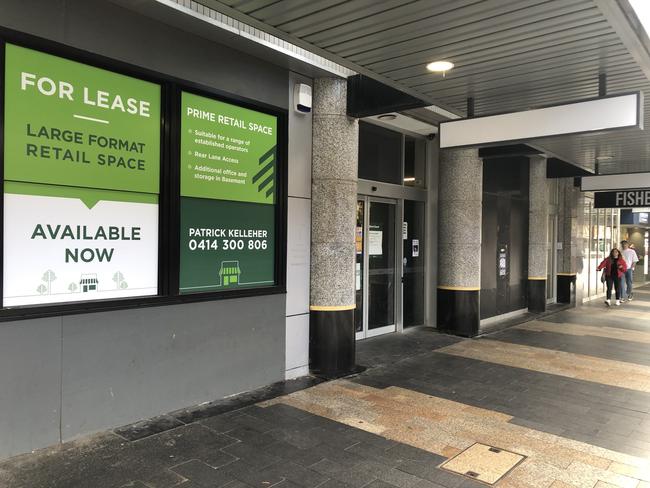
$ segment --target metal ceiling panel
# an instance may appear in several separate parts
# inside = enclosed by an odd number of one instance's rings
[[[371,0],[349,0],[329,8],[325,11],[320,12],[318,24],[314,24],[312,16],[304,16],[293,19],[284,23],[279,23],[275,26],[280,28],[296,36],[302,37],[329,30],[342,25],[348,22],[354,22],[360,15],[367,16],[374,16],[383,12],[392,10],[396,7],[403,6],[406,2],[403,0],[385,0],[381,1]]]
[[[353,18],[346,18],[339,26],[326,30],[316,29],[314,33],[303,36],[305,41],[324,47],[328,47],[334,44],[350,41],[386,31],[393,28],[419,20],[426,17],[431,18],[442,15],[446,12],[480,3],[476,0],[447,0],[436,2],[428,0],[421,0],[416,2],[405,2],[401,6],[370,16],[358,15]],[[311,23],[317,27],[320,22]]]
[[[650,59],[648,44],[642,50],[638,27],[630,18],[628,0],[268,0],[202,0],[218,10],[220,5],[255,22],[262,22],[304,47],[306,43],[367,74],[375,73],[377,78],[459,113],[465,113],[468,97],[473,97],[476,115],[519,110],[597,96],[599,74],[607,74],[608,94],[641,90],[646,94],[646,127],[650,127]],[[590,169],[594,169],[596,155],[610,155],[613,160],[597,164],[601,172],[650,171],[650,139],[645,131],[631,129],[614,132],[550,138],[534,142],[552,153]],[[444,77],[427,71],[426,63],[445,58],[457,66]]]
[[[497,30],[493,30],[488,33],[480,32],[455,33],[451,35],[441,35],[424,36],[410,42],[398,43],[385,47],[354,57],[355,61],[366,63],[374,69],[384,69],[383,63],[390,68],[396,68],[421,64],[422,56],[426,56],[432,59],[440,58],[442,52],[461,54],[472,52],[478,49],[485,50],[491,48],[507,47],[528,41],[538,42],[546,36],[554,36],[561,35],[570,29],[586,26],[595,27],[600,23],[608,27],[601,17],[594,13],[587,15],[584,10],[576,12],[568,12],[558,18],[546,19],[533,24],[521,25]]]
[[[514,11],[510,10],[509,2],[502,0],[486,0],[465,9],[456,9],[432,16],[422,17],[414,21],[383,30],[377,30],[377,26],[373,26],[373,32],[361,37],[355,37],[345,42],[337,42],[326,46],[328,50],[345,57],[352,56],[359,53],[400,42],[407,42],[425,35],[434,33],[453,34],[456,29],[467,29],[467,25],[482,24],[488,25],[501,20],[503,16],[509,16],[513,22],[519,22],[527,17],[524,6],[538,7],[540,3],[546,3],[539,0],[517,0],[518,7]]]

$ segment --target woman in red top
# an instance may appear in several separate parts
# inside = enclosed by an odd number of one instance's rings
[[[605,273],[607,288],[607,298],[605,302],[607,306],[611,306],[611,298],[612,284],[615,288],[616,306],[620,306],[620,282],[621,278],[627,270],[627,266],[625,260],[621,255],[618,249],[615,248],[611,250],[610,255],[601,262],[597,269],[597,271],[604,269]]]

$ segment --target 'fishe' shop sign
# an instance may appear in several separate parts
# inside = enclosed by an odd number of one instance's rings
[[[594,208],[625,208],[646,207],[650,207],[650,189],[638,189],[636,190],[626,190],[603,192],[595,192],[594,197]]]

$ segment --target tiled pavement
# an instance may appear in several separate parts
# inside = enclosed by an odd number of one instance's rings
[[[488,486],[475,480],[440,469],[440,464],[478,442],[527,456],[495,485],[501,487],[617,487],[650,488],[650,290],[637,290],[635,301],[613,310],[596,303],[576,310],[568,310],[472,341],[446,336],[422,329],[359,343],[358,361],[369,368],[362,374],[346,379],[323,383],[311,378],[274,386],[234,399],[183,411],[0,463],[0,488],[53,488],[290,487],[447,488]]]

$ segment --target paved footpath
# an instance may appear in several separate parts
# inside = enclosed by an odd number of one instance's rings
[[[608,310],[600,303],[565,311],[474,340],[449,337],[424,328],[359,342],[358,361],[369,368],[360,375],[327,383],[311,378],[272,386],[240,397],[174,413],[0,463],[0,488],[169,488],[222,487],[385,488],[486,487],[602,488],[613,487],[650,488],[650,288],[636,290],[635,301]]]

